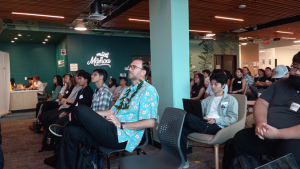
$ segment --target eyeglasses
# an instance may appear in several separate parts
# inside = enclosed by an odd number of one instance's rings
[[[144,70],[144,69],[134,65],[128,65],[128,69],[136,70],[134,69],[138,68]]]
[[[296,67],[292,65],[291,67],[291,71],[297,72],[295,71],[300,71],[300,68]]]

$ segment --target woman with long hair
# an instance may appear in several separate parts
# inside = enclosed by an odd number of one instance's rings
[[[206,88],[204,84],[205,80],[204,82],[204,76],[202,74],[198,73],[197,73],[194,78],[194,85],[192,86],[190,96],[191,94],[191,100],[200,100],[204,99],[204,96]]]
[[[109,87],[111,92],[114,93],[116,89],[119,85],[117,83],[115,78],[110,78],[109,81],[109,86],[107,87]]]
[[[258,72],[258,77],[254,78],[255,83],[262,78],[265,77],[265,70],[263,69],[259,69]]]
[[[239,68],[237,69],[236,70],[236,74],[235,72],[236,77],[232,79],[230,87],[229,93],[236,94],[243,94],[244,90],[245,92],[246,81],[243,77],[243,69]]]

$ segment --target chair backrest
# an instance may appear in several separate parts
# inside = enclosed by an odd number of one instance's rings
[[[238,104],[238,121],[242,120],[244,117],[245,119],[247,107],[247,99],[245,95],[239,94],[229,94],[232,96],[237,100]]]
[[[44,87],[43,91],[45,94],[45,90],[48,83],[42,83],[43,85],[43,89]]]
[[[162,146],[162,151],[168,152],[168,154],[171,154],[179,160],[182,161],[181,166],[181,167],[184,165],[185,161],[181,151],[180,145],[180,141],[182,129],[183,124],[186,113],[184,110],[173,108],[167,107],[164,111],[162,118],[159,125],[158,131],[158,135],[160,142]]]

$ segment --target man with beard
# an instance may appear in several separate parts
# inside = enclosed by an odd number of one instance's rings
[[[157,109],[159,98],[158,94],[155,88],[145,81],[145,76],[149,73],[150,69],[149,63],[140,59],[136,59],[128,66],[129,72],[128,78],[131,80],[132,85],[127,89],[125,89],[116,103],[110,110],[94,111],[86,106],[79,106],[69,115],[70,125],[64,128],[63,132],[59,154],[59,159],[57,167],[59,169],[74,169],[76,162],[78,146],[79,142],[85,145],[104,146],[109,148],[120,149],[124,149],[131,152],[139,145],[144,133],[144,129],[154,127],[157,116]]]
[[[256,127],[240,130],[234,137],[234,148],[235,156],[244,155],[250,155],[254,156],[261,155],[268,155],[277,158],[281,157],[287,154],[292,153],[294,156],[299,167],[300,165],[300,100],[300,52],[293,57],[293,62],[289,77],[289,78],[280,80],[272,84],[268,88],[255,103],[254,108],[254,119],[256,123]]]

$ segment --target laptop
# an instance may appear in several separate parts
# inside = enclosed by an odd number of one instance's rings
[[[268,163],[259,167],[255,168],[256,169],[299,169],[292,153],[289,154],[284,156]]]
[[[183,99],[183,104],[184,110],[188,113],[192,114],[202,119],[203,119],[202,109],[201,102],[200,100],[193,100],[187,99]]]
[[[23,84],[17,84],[17,89],[23,89],[24,88]]]

